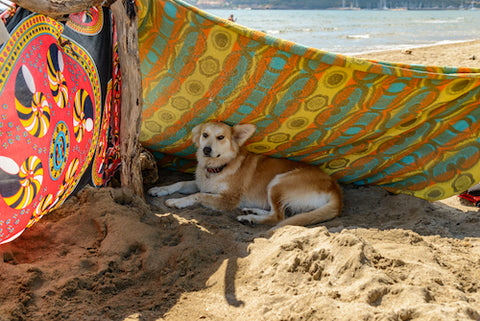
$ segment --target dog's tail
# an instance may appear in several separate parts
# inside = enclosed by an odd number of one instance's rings
[[[288,225],[303,226],[311,225],[330,220],[340,215],[342,208],[342,200],[340,195],[333,193],[329,201],[323,207],[307,212],[299,213],[292,216],[281,221],[274,227],[275,229],[280,227]]]

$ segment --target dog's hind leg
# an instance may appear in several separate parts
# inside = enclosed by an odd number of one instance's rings
[[[250,214],[257,215],[269,215],[270,213],[270,211],[262,209],[256,208],[242,208],[242,212],[246,215]]]
[[[282,189],[280,185],[273,185],[269,187],[268,195],[268,199],[271,210],[269,211],[263,209],[245,208],[241,210],[247,215],[243,215],[236,217],[239,222],[253,225],[258,224],[268,224],[272,225],[277,223],[282,220],[285,216],[285,209],[282,201],[283,193]]]
[[[328,203],[321,207],[308,212],[299,213],[284,220],[278,223],[273,229],[288,225],[305,226],[319,223],[330,220],[336,217],[340,214],[342,207],[342,202],[340,197],[335,195],[331,195]]]
[[[276,228],[286,225],[297,225],[304,226],[318,223],[329,220],[339,215],[342,207],[341,194],[340,188],[329,177],[315,169],[304,170],[300,171],[296,170],[278,175],[269,183],[268,198],[271,210],[267,215],[257,215],[265,213],[257,211],[237,217],[240,222],[252,224],[277,224]],[[296,214],[284,220],[286,207]]]

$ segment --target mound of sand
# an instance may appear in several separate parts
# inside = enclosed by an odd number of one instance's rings
[[[170,210],[163,205],[164,198],[147,198],[148,204],[120,189],[100,189],[86,188],[56,211],[43,219],[19,239],[0,247],[3,259],[0,263],[0,320],[253,320],[480,320],[480,232],[478,228],[479,215],[476,208],[463,206],[457,199],[451,199],[446,203],[432,203],[404,195],[392,195],[377,187],[359,187],[344,186],[345,210],[340,217],[316,227],[284,227],[268,237],[264,236],[268,226],[249,227],[239,224],[235,218],[239,211],[220,213],[197,207],[181,210]],[[164,171],[160,185],[192,177],[188,175]]]

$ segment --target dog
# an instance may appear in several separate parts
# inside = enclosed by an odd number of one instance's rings
[[[168,207],[183,208],[199,204],[212,209],[222,211],[242,208],[243,214],[236,219],[242,223],[276,225],[275,229],[285,225],[307,226],[332,219],[339,215],[342,209],[342,195],[340,187],[331,177],[315,166],[286,159],[278,159],[252,153],[245,149],[244,144],[255,132],[256,126],[252,124],[239,124],[232,127],[222,122],[208,122],[196,126],[192,131],[192,139],[197,148],[196,156],[198,162],[194,181],[182,181],[167,186],[153,187],[147,192],[153,196],[163,196],[175,193],[191,194],[185,197],[168,199],[165,203]],[[295,215],[286,218],[286,211]]]

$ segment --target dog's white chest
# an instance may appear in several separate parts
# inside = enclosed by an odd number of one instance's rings
[[[196,182],[201,192],[212,193],[219,194],[229,189],[229,187],[225,180],[221,178],[218,174],[208,174],[202,173],[196,177]]]

